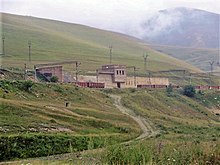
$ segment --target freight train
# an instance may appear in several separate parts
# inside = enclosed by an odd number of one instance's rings
[[[105,88],[105,83],[89,82],[75,82],[72,84],[74,84],[80,87],[95,88]],[[168,85],[154,85],[156,84],[149,85],[143,84],[145,85],[137,85],[137,88],[140,88],[145,89],[143,88],[152,89],[164,89],[168,87]],[[216,90],[220,90],[220,86],[198,86],[198,85],[193,87],[197,90],[207,90],[211,89]],[[172,88],[177,89],[182,87],[183,86],[173,85],[172,84]]]
[[[91,82],[74,82],[74,84],[80,87],[95,88],[105,88],[105,83],[101,83]]]
[[[220,90],[220,86],[195,86],[193,87],[197,90],[210,90],[208,89]],[[169,86],[167,85],[137,85],[137,88],[155,88],[153,89],[157,88],[158,89],[162,88],[166,88]],[[183,86],[173,85],[172,84],[172,88],[180,88]]]

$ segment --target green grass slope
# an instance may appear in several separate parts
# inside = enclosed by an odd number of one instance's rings
[[[121,130],[126,129],[133,132],[138,132],[138,128],[136,131],[136,124],[129,118],[120,113],[112,104],[111,98],[98,91],[75,87],[72,85],[40,84],[34,84],[29,91],[26,87],[26,82],[18,81],[11,81],[3,80],[0,81],[1,89],[0,87],[1,103],[1,113],[0,128],[1,133],[10,134],[25,132],[32,133],[42,132],[49,133],[64,132],[76,134],[101,134],[110,133],[108,134],[120,133]],[[66,107],[66,103],[70,104]]]
[[[144,68],[143,57],[143,53],[147,52],[149,56],[148,63],[148,69],[153,71],[171,69],[179,69],[183,68],[195,71],[199,71],[198,69],[186,63],[156,51],[144,45],[143,41],[121,34],[102,30],[80,25],[56,21],[25,16],[20,16],[2,13],[2,27],[5,38],[5,46],[6,56],[1,56],[2,64],[4,66],[23,67],[26,62],[29,68],[33,68],[33,64],[40,63],[69,60],[78,60],[82,62],[80,68],[82,72],[94,71],[103,64],[109,64],[109,45],[113,45],[113,63],[118,64],[134,65],[140,68],[139,72],[143,72]],[[32,43],[32,56],[31,54],[32,62],[28,63],[28,43],[29,39]]]
[[[112,101],[108,96],[97,90],[92,90],[80,88],[70,85],[43,84],[37,83],[33,84],[29,81],[25,82],[19,81],[14,81],[2,80],[0,83],[0,134],[0,161],[20,158],[37,157],[77,151],[97,148],[111,144],[129,140],[139,135],[140,130],[136,122],[127,116],[122,114],[113,105]],[[66,105],[67,101],[69,104],[67,108]]]
[[[210,71],[211,67],[210,66],[210,62],[215,61],[215,63],[213,66],[213,70],[218,71],[220,71],[220,69],[218,65],[217,64],[219,56],[219,49],[209,48],[201,48],[185,47],[177,46],[159,45],[149,45],[151,48],[163,53],[170,55],[172,57],[182,60],[195,66],[200,69],[206,71]]]
[[[5,160],[19,158],[36,157],[96,148],[125,141],[135,137],[140,134],[140,130],[135,121],[120,112],[114,105],[113,100],[106,94],[115,94],[121,96],[123,105],[135,111],[135,113],[144,117],[150,122],[152,127],[160,133],[142,143],[146,148],[153,147],[151,155],[155,155],[155,151],[159,142],[166,146],[170,145],[175,148],[180,145],[186,144],[190,146],[191,143],[196,144],[196,147],[217,145],[219,150],[219,136],[220,119],[219,117],[220,91],[210,91],[198,92],[194,98],[189,98],[182,95],[180,90],[175,90],[169,93],[162,89],[155,90],[133,89],[122,89],[124,90],[110,89],[97,90],[76,87],[70,84],[61,85],[57,84],[34,83],[30,85],[27,81],[16,81],[0,80],[0,135],[1,160]],[[164,160],[166,156],[161,151],[160,158]],[[68,107],[64,103],[70,103]],[[118,152],[113,149],[112,152]],[[139,155],[130,155],[135,157]]]
[[[130,146],[117,146],[109,147],[103,154],[102,159],[106,164],[147,164],[151,165],[155,164],[159,165],[168,164],[178,165],[187,164],[220,164],[220,119],[219,115],[220,109],[219,105],[220,101],[220,91],[208,91],[198,92],[194,98],[190,98],[182,95],[181,91],[177,90],[168,93],[164,90],[125,90],[120,92],[124,106],[134,110],[139,115],[144,117],[154,123],[153,125],[161,132],[156,137],[137,142]],[[111,92],[119,94],[119,91],[107,91]],[[213,113],[214,111],[219,113],[217,114]]]

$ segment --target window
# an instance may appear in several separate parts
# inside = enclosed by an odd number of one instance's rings
[[[120,69],[120,71],[120,76],[122,73]]]
[[[117,74],[118,76],[119,72],[117,69]]]
[[[124,75],[124,69],[122,72],[122,75]]]

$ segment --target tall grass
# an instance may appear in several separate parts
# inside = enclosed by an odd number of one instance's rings
[[[212,165],[216,164],[216,165],[220,163],[220,146],[218,142],[217,144],[211,143],[205,143],[199,144],[195,142],[193,143],[189,143],[184,142],[180,143],[176,142],[167,142],[163,141],[163,142],[154,141],[150,140],[150,141],[141,142],[128,146],[121,145],[121,146],[116,145],[114,146],[108,147],[105,153],[102,158],[103,163],[114,165],[122,165],[126,164],[133,165],[144,165],[148,164],[167,165],[177,165],[200,164],[208,164]]]

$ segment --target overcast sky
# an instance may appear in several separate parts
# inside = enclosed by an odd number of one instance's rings
[[[9,13],[39,17],[60,20],[75,23],[82,24],[114,31],[122,32],[127,31],[130,33],[137,33],[140,23],[150,15],[155,12],[159,10],[170,8],[179,7],[185,7],[196,8],[213,12],[220,14],[220,0],[0,0],[1,4],[0,11]],[[128,30],[131,29],[131,32]]]

